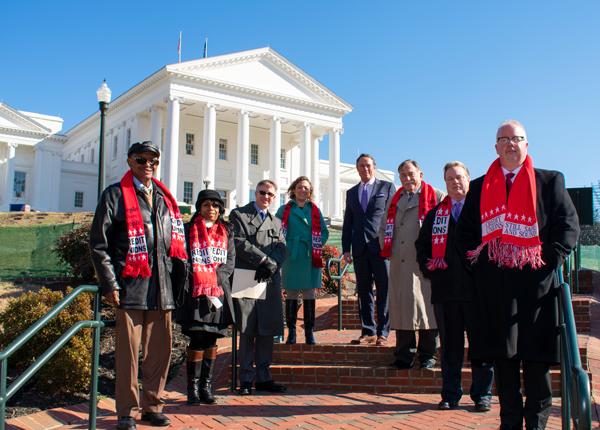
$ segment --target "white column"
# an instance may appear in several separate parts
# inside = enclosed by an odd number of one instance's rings
[[[297,178],[300,176],[300,149],[299,142],[291,139],[290,143],[292,146],[290,152],[290,171],[291,175],[290,180],[290,184]]]
[[[238,114],[238,131],[237,154],[236,190],[236,203],[239,207],[246,205],[249,201],[249,170],[250,156],[249,133],[249,111],[241,110]]]
[[[154,106],[147,111],[151,113],[150,140],[154,143],[160,148],[161,142],[161,134],[163,117],[163,113],[164,109],[159,106]],[[164,158],[164,154],[161,154],[161,162],[156,172],[155,177],[157,180],[161,180],[161,166],[163,166],[165,160]]]
[[[315,126],[306,122],[301,123],[300,144],[300,176],[306,176],[310,178],[311,176],[311,129]]]
[[[312,171],[311,181],[313,185],[314,191],[314,201],[320,208],[320,199],[319,166],[319,141],[322,140],[322,136],[314,135],[313,134],[312,139],[311,158],[312,156],[311,165],[311,173]]]
[[[269,179],[274,182],[279,187],[281,187],[281,118],[274,116],[268,120],[271,124],[270,133],[270,154],[269,175]],[[280,201],[278,197],[271,204],[270,208],[273,212],[279,207]]]
[[[137,142],[138,142],[138,136],[139,118],[139,114],[137,114],[130,119],[131,127],[131,140],[130,144],[132,145]]]
[[[166,187],[177,201],[182,200],[177,191],[178,183],[178,169],[179,147],[180,110],[180,103],[185,100],[180,97],[171,96],[165,99],[168,103],[167,120],[164,161],[165,175],[164,182]]]
[[[342,211],[341,204],[340,171],[340,133],[343,133],[343,129],[334,128],[329,133],[329,217],[336,219],[341,219]]]
[[[32,190],[31,205],[32,209],[40,210],[39,209],[41,202],[40,200],[43,183],[42,184],[43,160],[43,154],[44,146],[43,142],[39,142],[33,149],[35,154],[34,163],[34,173],[33,171],[34,178]],[[87,160],[89,163],[89,155]]]
[[[204,124],[203,156],[202,165],[202,181],[204,181],[207,177],[210,182],[209,187],[211,189],[215,189],[216,155],[216,109],[220,109],[220,106],[209,103],[208,102],[205,107]]]
[[[50,175],[52,183],[51,191],[50,208],[50,212],[58,212],[59,210],[60,183],[62,155],[62,152],[58,151],[52,151],[52,170]]]
[[[5,189],[3,198],[4,204],[9,205],[12,201],[13,197],[14,183],[14,171],[15,155],[16,147],[19,145],[15,143],[7,143],[7,158],[5,166]]]

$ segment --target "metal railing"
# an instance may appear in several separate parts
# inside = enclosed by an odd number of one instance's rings
[[[65,297],[45,315],[0,353],[0,430],[5,430],[5,421],[6,403],[15,393],[21,387],[56,353],[82,328],[92,328],[92,361],[89,403],[89,430],[95,430],[97,414],[97,397],[100,329],[108,325],[101,321],[99,286],[83,285],[76,288]],[[8,359],[20,348],[73,301],[79,295],[87,292],[94,293],[92,305],[93,315],[93,320],[87,321],[81,321],[75,324],[68,330],[43,354],[7,388],[7,379]]]
[[[342,279],[350,264],[346,263],[343,268],[341,267],[343,256],[338,257],[340,258],[332,258],[328,259],[326,266],[326,271],[328,276],[333,280],[337,280],[338,286],[338,331],[342,331]],[[337,263],[337,269],[338,275],[332,275],[330,267],[332,263]]]
[[[582,368],[576,329],[569,285],[563,281],[563,268],[558,270],[560,350],[561,373],[562,429],[571,430],[571,417],[575,430],[591,430],[591,399],[589,378],[587,372]],[[567,270],[571,276],[570,258],[564,263]]]

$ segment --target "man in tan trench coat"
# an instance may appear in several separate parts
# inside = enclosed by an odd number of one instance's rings
[[[445,196],[445,192],[432,188],[422,181],[423,174],[417,162],[413,160],[406,160],[400,164],[398,170],[402,187],[397,193],[398,197],[394,222],[389,270],[389,306],[390,328],[396,330],[395,362],[389,366],[401,370],[411,368],[415,353],[411,351],[416,348],[419,355],[420,369],[431,369],[435,363],[436,344],[438,332],[431,300],[431,286],[420,270],[416,257],[415,241],[418,237],[421,225],[421,212],[427,213],[421,198],[425,187],[429,187],[430,193],[436,202],[432,207],[441,202]],[[383,217],[378,231],[380,243],[383,250],[388,217]],[[387,203],[386,214],[394,199]],[[419,331],[418,347],[416,340],[416,331]]]

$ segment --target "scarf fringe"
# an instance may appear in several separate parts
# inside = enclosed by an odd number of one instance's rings
[[[517,268],[522,270],[524,266],[528,264],[534,269],[538,269],[545,265],[541,256],[541,245],[523,246],[507,243],[501,243],[499,236],[479,245],[475,250],[467,252],[467,258],[471,260],[471,264],[477,262],[478,257],[484,246],[488,245],[488,259],[498,264],[498,267]]]
[[[179,247],[171,246],[170,253],[169,257],[174,257],[179,258],[183,260],[187,260],[187,254],[184,248]]]
[[[203,285],[194,285],[193,297],[195,298],[203,295],[207,296],[220,297],[224,295],[223,290],[220,286],[216,285],[205,284]]]
[[[383,250],[380,253],[381,257],[386,258],[390,258],[391,256],[391,247],[389,247],[385,246]]]
[[[445,269],[449,268],[443,257],[440,257],[432,259],[428,259],[426,266],[429,271],[433,271],[437,269]]]
[[[313,257],[312,260],[312,266],[316,268],[322,268],[324,267],[323,263],[322,258],[318,257]]]
[[[125,277],[129,276],[134,277],[140,276],[145,277],[151,277],[151,272],[150,267],[146,264],[135,265],[127,264],[124,269],[121,276]]]

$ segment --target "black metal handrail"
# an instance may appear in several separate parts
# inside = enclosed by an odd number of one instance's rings
[[[337,280],[338,286],[338,331],[342,331],[342,279],[348,268],[350,264],[346,263],[343,267],[341,267],[343,256],[338,257],[340,258],[331,258],[327,260],[326,268],[326,272],[329,277],[333,280]],[[338,275],[332,275],[331,272],[330,267],[332,263],[338,263]]]
[[[45,315],[0,353],[0,430],[5,430],[5,414],[7,401],[57,352],[82,328],[93,328],[92,339],[92,367],[91,371],[89,419],[88,428],[92,430],[96,430],[97,406],[98,368],[99,358],[100,329],[105,327],[105,322],[101,321],[100,308],[100,295],[98,286],[88,285],[82,285],[73,290],[56,305]],[[11,356],[74,300],[77,296],[87,292],[94,293],[92,306],[93,314],[93,320],[87,321],[81,321],[75,324],[68,330],[24,372],[7,388],[7,368],[8,358]]]
[[[561,379],[562,419],[562,429],[571,429],[571,418],[575,429],[587,430],[591,429],[591,400],[589,376],[586,371],[582,368],[576,329],[569,285],[563,281],[563,268],[558,270],[559,294],[559,320],[560,342]],[[570,258],[564,263],[570,275]]]

